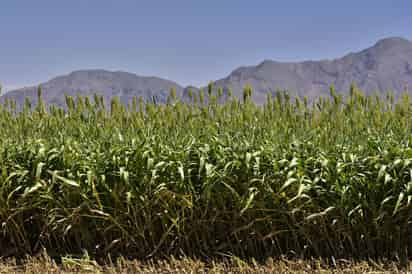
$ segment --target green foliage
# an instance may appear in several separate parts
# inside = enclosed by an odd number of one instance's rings
[[[211,97],[213,93],[214,85],[215,84],[211,81],[212,82],[209,82],[207,89],[208,87],[208,96]]]
[[[232,88],[229,87],[227,93],[227,95],[230,99],[233,95],[233,91]]]
[[[220,98],[223,96],[223,88],[221,87],[219,87],[217,91],[217,97]]]
[[[191,88],[188,88],[188,96],[190,100],[193,100],[193,92]]]
[[[13,103],[8,101],[0,109],[0,243],[17,253],[35,253],[43,247],[58,253],[74,253],[86,250],[92,255],[125,253],[141,257],[187,254],[205,256],[230,253],[235,255],[260,257],[287,254],[334,257],[354,256],[358,258],[387,257],[404,259],[411,256],[412,233],[410,224],[412,220],[412,111],[410,99],[405,95],[398,100],[389,95],[389,102],[374,96],[365,96],[353,85],[349,98],[344,98],[331,88],[331,96],[314,101],[293,99],[285,92],[277,92],[274,98],[270,93],[264,106],[256,106],[250,98],[253,90],[248,86],[244,89],[244,105],[234,96],[224,103],[216,103],[216,95],[205,103],[203,91],[199,94],[200,105],[187,104],[174,97],[173,104],[162,105],[133,98],[132,107],[126,109],[117,97],[109,103],[110,110],[106,111],[102,96],[95,95],[93,100],[66,96],[67,111],[54,107],[48,112],[38,107],[32,111],[29,100],[23,112],[15,113]]]
[[[245,102],[249,99],[251,98],[252,94],[252,87],[250,85],[246,85],[243,90],[243,101]]]

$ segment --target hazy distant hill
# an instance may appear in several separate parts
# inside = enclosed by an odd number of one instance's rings
[[[84,70],[72,72],[68,75],[57,77],[41,85],[43,93],[43,100],[48,104],[54,104],[61,106],[65,106],[65,94],[73,96],[79,94],[83,96],[91,96],[95,93],[102,94],[107,103],[114,96],[119,96],[121,102],[126,104],[132,100],[133,96],[142,97],[148,100],[153,100],[154,96],[158,102],[165,102],[171,88],[175,88],[178,96],[182,96],[183,92],[183,88],[175,82],[155,77],[143,77],[130,73],[117,71],[113,72],[102,70]],[[6,93],[1,99],[10,98],[17,101],[18,105],[22,105],[26,96],[30,97],[35,104],[37,101],[37,87],[28,87]]]
[[[227,77],[215,82],[215,86],[231,87],[235,95],[240,97],[244,84],[251,84],[254,89],[254,98],[257,103],[262,103],[265,99],[266,93],[278,89],[288,89],[292,94],[305,95],[311,98],[327,94],[329,85],[333,83],[339,92],[347,93],[351,82],[356,82],[361,89],[368,93],[378,90],[386,93],[387,90],[392,90],[397,94],[405,90],[408,86],[412,88],[412,42],[402,38],[388,38],[379,41],[374,46],[357,53],[351,53],[341,58],[332,60],[310,61],[295,63],[289,63],[267,60],[256,66],[241,67],[235,70]],[[49,104],[64,105],[64,94],[73,95],[91,95],[97,92],[107,100],[114,96],[119,96],[122,102],[126,103],[134,96],[140,96],[151,101],[154,95],[159,102],[164,102],[169,93],[170,88],[175,87],[179,97],[185,94],[183,87],[174,82],[154,77],[143,77],[125,72],[112,72],[101,70],[85,70],[71,73],[65,76],[58,77],[42,84],[44,101]],[[0,99],[11,98],[21,104],[27,95],[36,100],[36,87],[30,87],[9,92]]]
[[[367,93],[371,93],[377,90],[386,93],[387,90],[392,90],[397,94],[405,90],[406,85],[412,88],[412,42],[401,38],[390,38],[381,40],[372,47],[357,53],[351,53],[339,59],[319,61],[308,61],[297,63],[286,63],[267,60],[256,66],[241,67],[235,70],[226,78],[216,81],[215,86],[232,87],[235,93],[239,94],[243,86],[248,83],[254,87],[254,98],[258,103],[263,101],[268,90],[287,89],[302,96],[306,95],[311,98],[327,94],[330,85],[334,84],[337,90],[342,93],[348,93],[351,82],[356,82],[359,87]]]

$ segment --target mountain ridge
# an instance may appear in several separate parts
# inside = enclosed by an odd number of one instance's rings
[[[345,94],[348,92],[350,84],[354,82],[368,94],[376,91],[385,92],[392,89],[397,97],[407,87],[412,86],[412,42],[402,37],[389,37],[377,41],[373,46],[357,52],[351,52],[341,57],[333,59],[311,60],[305,60],[301,62],[281,62],[269,59],[265,59],[256,65],[241,66],[235,69],[225,77],[214,81],[214,87],[222,86],[226,92],[231,87],[235,96],[241,97],[244,85],[249,84],[254,88],[253,98],[258,104],[262,104],[265,100],[267,92],[274,92],[279,89],[289,90],[294,95],[314,98],[327,95],[329,87],[332,83],[338,92]],[[147,100],[151,100],[155,97],[158,102],[166,102],[170,89],[175,88],[177,96],[186,98],[188,87],[184,87],[176,82],[154,76],[140,76],[136,74],[119,70],[113,71],[97,69],[77,70],[65,75],[55,77],[47,82],[40,84],[46,104],[56,104],[64,107],[64,94],[75,96],[77,94],[84,96],[91,96],[95,93],[102,94],[105,100],[109,100],[114,96],[119,96],[122,103],[126,104],[135,96],[141,96]],[[0,97],[0,103],[7,98],[15,100],[18,105],[22,105],[25,97],[29,97],[33,103],[37,103],[37,87],[27,87],[11,91]],[[196,92],[198,87],[190,86]]]

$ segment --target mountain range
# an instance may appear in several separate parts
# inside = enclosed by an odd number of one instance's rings
[[[390,90],[394,92],[395,97],[412,86],[412,42],[399,37],[391,37],[379,41],[371,47],[356,53],[350,53],[340,58],[330,60],[295,62],[281,62],[266,60],[255,66],[246,66],[237,68],[226,77],[214,82],[214,86],[224,88],[225,93],[230,87],[235,96],[241,97],[243,88],[247,83],[253,87],[253,100],[259,104],[264,103],[267,92],[273,92],[279,89],[288,90],[292,95],[305,96],[311,99],[328,94],[329,87],[332,83],[339,93],[347,94],[352,82],[356,83],[359,88],[368,94],[376,92],[383,94]],[[64,76],[57,77],[40,85],[43,91],[43,100],[48,104],[65,105],[65,94],[74,96],[78,94],[84,96],[91,96],[95,93],[101,94],[107,102],[114,96],[118,96],[125,105],[135,96],[150,100],[154,98],[160,103],[165,102],[171,88],[176,89],[177,96],[187,98],[188,87],[184,87],[175,82],[155,77],[145,77],[126,72],[118,71],[94,70],[82,70],[73,72]],[[37,100],[37,87],[28,87],[11,91],[0,97],[0,103],[8,98],[16,101],[18,106],[22,105],[26,96],[35,104]],[[198,88],[190,87],[197,93]]]

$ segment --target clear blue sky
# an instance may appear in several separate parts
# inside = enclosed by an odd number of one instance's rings
[[[390,36],[401,36],[412,41],[412,0],[387,1],[373,0],[351,0],[339,1],[311,0],[262,1],[230,0],[147,0],[143,1],[121,0],[1,0],[0,9],[0,82],[9,87],[40,83],[58,75],[79,69],[99,68],[128,71],[143,75],[153,75],[174,80],[182,84],[202,85],[213,79],[224,77],[238,66],[256,64],[265,59],[285,61],[332,58],[370,46],[379,39]]]

